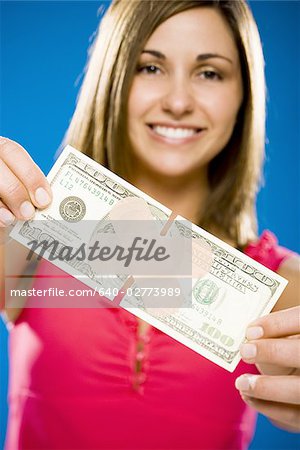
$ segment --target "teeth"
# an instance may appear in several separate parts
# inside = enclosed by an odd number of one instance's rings
[[[177,128],[172,128],[160,126],[153,126],[152,128],[156,134],[169,138],[176,139],[180,139],[190,137],[197,133],[197,129]]]

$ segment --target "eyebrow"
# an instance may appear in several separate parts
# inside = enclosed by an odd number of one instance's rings
[[[145,54],[146,53],[158,58],[158,59],[165,60],[166,58],[166,56],[160,52],[155,50],[146,49],[141,52],[143,54]]]
[[[196,58],[197,61],[201,61],[209,59],[218,58],[224,59],[232,64],[233,64],[233,62],[230,58],[214,53],[207,53],[205,54],[199,54]]]
[[[233,62],[230,58],[220,55],[216,53],[203,53],[205,54],[201,54],[197,55],[196,60],[199,61],[205,61],[209,59],[218,58],[224,59],[232,64],[233,64]],[[142,51],[142,54],[147,53],[145,54],[149,54],[159,59],[164,60],[166,59],[166,56],[162,53],[156,50],[148,49],[146,49]]]

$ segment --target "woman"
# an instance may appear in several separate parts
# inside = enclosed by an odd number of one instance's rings
[[[74,116],[65,140],[116,172],[167,206],[290,279],[289,286],[276,305],[278,311],[254,323],[247,331],[249,343],[240,348],[244,361],[257,364],[266,375],[259,375],[255,367],[241,363],[234,375],[228,373],[122,310],[33,310],[25,308],[16,320],[11,333],[11,374],[10,395],[11,409],[6,448],[246,448],[252,436],[255,416],[249,404],[285,429],[299,430],[299,413],[298,340],[285,338],[299,334],[297,299],[298,257],[279,247],[270,233],[256,242],[256,223],[254,204],[261,168],[264,142],[264,90],[263,61],[257,28],[244,1],[212,2],[186,1],[120,1],[114,2],[102,22]],[[1,169],[5,176],[1,178],[0,193],[2,204],[0,215],[3,225],[14,218],[30,218],[34,213],[33,206],[44,208],[51,199],[50,187],[20,145],[4,139],[1,144]],[[38,277],[34,287],[45,286],[45,281]],[[41,276],[47,268],[43,263],[37,271]],[[236,382],[242,398],[233,387],[237,375],[241,375]]]

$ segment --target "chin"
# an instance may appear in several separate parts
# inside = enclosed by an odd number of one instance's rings
[[[163,162],[157,160],[155,165],[151,164],[152,165],[147,165],[149,172],[152,172],[154,176],[161,177],[166,177],[170,179],[176,179],[185,178],[191,176],[195,171],[195,167],[189,164],[183,165],[182,161],[173,162],[172,164]]]
[[[133,155],[132,163],[135,168],[139,167],[140,171],[147,173],[154,178],[167,177],[171,179],[178,179],[186,178],[200,172],[205,162],[203,156],[199,158],[199,155],[195,154],[195,151],[186,152],[179,151],[160,149],[148,147],[144,146],[142,152],[138,150],[133,150]],[[146,147],[149,149],[146,152]]]

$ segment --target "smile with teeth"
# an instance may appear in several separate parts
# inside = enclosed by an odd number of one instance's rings
[[[150,127],[156,134],[167,138],[176,139],[182,139],[191,137],[195,135],[201,131],[200,129],[194,128],[182,128],[178,127],[178,128],[155,125],[150,126]]]

